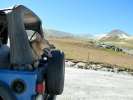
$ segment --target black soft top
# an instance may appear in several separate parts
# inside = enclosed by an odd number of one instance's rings
[[[26,31],[27,30],[33,30],[37,32],[43,37],[43,33],[41,24],[41,20],[40,19],[36,14],[26,7],[22,5],[18,5],[18,6],[13,7],[10,9],[6,9],[0,10],[0,42],[2,39],[2,44],[7,44],[7,39],[9,36],[10,42],[10,63],[14,65],[20,65],[31,64],[36,60],[33,57],[32,51],[29,42],[28,37]]]
[[[7,24],[7,19],[6,15],[11,12],[17,13],[21,13],[21,14],[23,18],[23,22],[25,26],[25,29],[28,30],[32,30],[36,31],[40,34],[43,35],[41,24],[41,21],[39,17],[32,11],[26,7],[22,5],[17,5],[19,6],[15,6],[13,7],[8,9],[4,9],[0,10],[0,26],[3,25],[1,26],[7,27],[6,24],[7,26],[6,22]]]

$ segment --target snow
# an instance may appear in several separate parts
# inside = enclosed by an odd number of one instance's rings
[[[124,34],[119,34],[119,37],[123,39],[124,38],[128,38],[128,36]]]
[[[127,35],[123,34],[116,34],[116,36],[117,36],[121,39],[127,39],[129,37]],[[113,36],[114,35],[109,35],[105,34],[107,35],[103,35],[99,37],[99,39],[104,38],[108,38]]]
[[[106,36],[108,34],[95,34],[95,38],[98,40]]]
[[[65,84],[65,86],[63,94],[59,96],[57,96],[57,100],[133,100],[133,76],[126,74],[127,75],[110,72],[100,71],[89,70],[79,69],[68,67],[66,67]]]

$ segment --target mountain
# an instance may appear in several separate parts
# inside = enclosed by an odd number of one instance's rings
[[[125,32],[121,30],[117,29],[113,30],[105,35],[106,36],[101,37],[100,40],[111,41],[123,39],[125,39],[129,37],[129,35]]]
[[[86,40],[92,39],[96,40],[94,39],[98,40],[105,41],[111,41],[124,40],[128,40],[130,36],[125,32],[121,30],[117,29],[111,31],[105,34],[100,35],[100,34],[93,35],[89,33],[85,33],[75,34],[67,32],[60,31],[58,30],[51,29],[47,29],[43,32],[45,32],[45,36],[48,37],[63,38],[74,38]]]
[[[48,29],[44,31],[46,32],[45,33],[46,37],[50,37],[61,38],[71,38],[84,39],[86,40],[94,38],[94,36],[88,33],[72,34],[74,33],[65,32],[57,30],[52,29]]]
[[[60,31],[52,29],[49,29],[45,30],[45,33],[46,37],[50,37],[63,38],[72,38],[73,36],[73,34],[71,33]]]

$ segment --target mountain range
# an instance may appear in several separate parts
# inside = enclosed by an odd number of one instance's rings
[[[64,38],[75,38],[90,39],[95,39],[107,41],[110,41],[123,39],[127,39],[132,36],[128,35],[129,34],[119,29],[116,29],[106,33],[107,34],[101,35],[103,34],[96,36],[88,33],[86,34],[80,34],[76,35],[72,33],[65,32],[57,30],[51,29],[47,29],[46,31],[45,29],[46,36],[49,37]]]
[[[73,34],[71,33],[61,31],[52,29],[48,29],[46,30],[45,31],[45,35],[48,37],[53,37],[64,38],[73,37]]]

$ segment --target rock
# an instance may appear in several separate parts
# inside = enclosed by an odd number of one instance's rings
[[[99,70],[104,71],[109,71],[108,68],[102,68]]]
[[[114,69],[113,68],[109,68],[108,71],[110,72],[114,72]]]
[[[97,65],[97,69],[101,69],[103,67],[101,65]]]
[[[129,73],[125,71],[122,71],[119,73],[124,74],[126,75],[127,74],[129,74]]]
[[[91,69],[91,66],[89,65],[85,65],[85,69]]]
[[[90,66],[86,64],[84,67],[84,69],[90,69]]]
[[[70,61],[66,61],[68,62],[65,62],[66,66],[68,67],[72,67],[76,64]]]
[[[124,68],[120,68],[119,67],[118,72],[125,71],[128,69]]]
[[[115,68],[113,69],[115,73],[118,73],[119,68],[118,70],[118,68]]]
[[[96,69],[97,65],[93,64],[89,66],[91,67],[90,68],[94,70],[98,69],[97,68]]]
[[[80,62],[76,64],[77,67],[82,69],[87,65],[84,63]]]
[[[133,72],[129,72],[130,75],[133,75]]]

